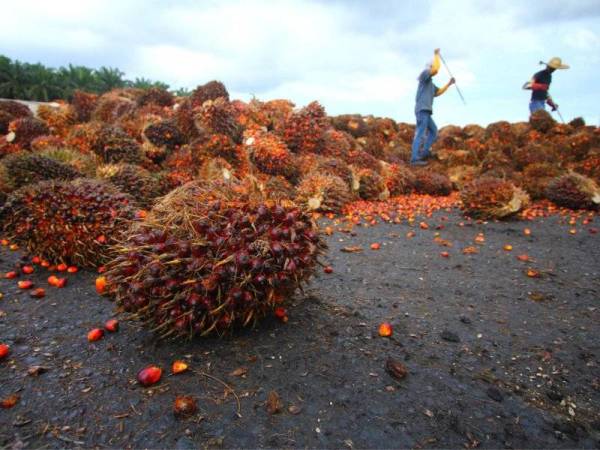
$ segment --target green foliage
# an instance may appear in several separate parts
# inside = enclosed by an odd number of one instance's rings
[[[75,66],[71,64],[56,69],[45,66],[39,63],[34,64],[26,63],[0,55],[0,98],[42,101],[48,101],[60,99],[71,100],[74,90],[80,90],[91,93],[101,94],[116,88],[132,87],[143,89],[158,88],[169,89],[169,85],[159,81],[154,81],[144,78],[136,78],[132,81],[125,79],[125,73],[116,68],[104,67],[93,69],[83,66]],[[189,95],[190,91],[185,88],[182,88],[172,92],[179,96]]]

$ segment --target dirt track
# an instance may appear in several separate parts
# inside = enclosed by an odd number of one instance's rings
[[[32,279],[47,290],[47,297],[37,300],[18,290],[15,280],[0,280],[0,341],[10,344],[13,353],[0,364],[0,399],[17,392],[21,401],[11,409],[0,410],[0,446],[33,448],[86,447],[186,448],[199,447],[380,447],[591,448],[600,446],[600,333],[600,252],[599,235],[587,231],[597,223],[576,226],[577,235],[567,233],[571,227],[556,217],[539,221],[457,225],[464,219],[456,212],[427,219],[429,230],[406,224],[356,228],[356,236],[337,232],[328,238],[330,249],[327,260],[334,268],[332,275],[321,274],[294,302],[287,325],[270,319],[253,330],[242,331],[233,336],[182,343],[157,342],[134,323],[121,321],[121,331],[89,344],[85,333],[111,317],[114,305],[94,292],[95,273],[83,272],[69,276],[69,287],[59,290],[46,286],[47,271],[38,268]],[[193,371],[164,378],[153,388],[142,388],[135,380],[136,372],[148,364],[158,364],[168,374],[174,359],[187,359]],[[171,405],[177,394],[193,395],[198,399],[199,413],[190,419],[175,418]],[[391,356],[406,365],[410,374],[399,382],[384,371],[387,358]],[[270,416],[264,405],[268,393],[274,389],[282,399],[282,412]],[[0,271],[12,269],[19,255],[2,247]],[[386,319],[394,325],[393,338],[379,338],[376,327]],[[437,225],[445,226],[437,232],[453,246],[444,248],[433,240]],[[49,370],[36,377],[26,374],[31,366],[43,366]],[[241,417],[237,416],[236,398],[217,379],[230,385],[239,399]],[[541,272],[542,278],[530,278],[524,273],[529,266]],[[343,253],[341,247],[362,246],[363,252]],[[519,262],[515,256],[526,253],[534,259],[532,263]],[[467,246],[478,247],[478,254],[466,255],[461,252]],[[230,373],[241,366],[248,370],[242,377]],[[478,232],[484,232],[485,243],[473,243]],[[381,250],[369,250],[372,242],[381,242]],[[531,237],[522,234],[525,227],[532,229]],[[502,249],[511,243],[513,251]]]

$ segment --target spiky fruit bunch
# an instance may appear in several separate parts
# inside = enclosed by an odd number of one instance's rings
[[[0,221],[4,231],[12,241],[25,246],[29,252],[56,263],[61,262],[90,267],[105,262],[108,255],[108,245],[117,241],[127,225],[126,219],[133,219],[134,210],[131,206],[131,198],[110,185],[96,180],[80,178],[73,181],[46,181],[24,187],[12,193],[0,211]]]
[[[33,113],[26,104],[11,100],[0,100],[0,110],[9,114],[14,119],[25,117],[32,117]]]
[[[517,213],[530,202],[527,194],[510,182],[495,178],[487,177],[482,177],[464,186],[460,193],[463,208],[468,215],[480,218],[494,218],[499,219],[511,216]]]
[[[83,176],[79,172],[69,165],[60,162],[40,155],[27,152],[18,152],[8,156],[2,160],[2,164],[6,168],[9,179],[8,182],[13,189],[17,189],[25,185],[53,179],[62,180],[70,180]]]
[[[45,122],[49,128],[50,134],[59,136],[60,137],[65,137],[68,133],[70,129],[77,121],[77,117],[74,108],[70,105],[61,104],[57,107],[44,104],[40,104],[37,109],[37,116]]]
[[[488,151],[483,159],[481,163],[481,168],[482,172],[492,170],[499,168],[507,168],[512,167],[512,161],[504,152],[500,151]]]
[[[361,169],[356,172],[355,176],[358,186],[357,192],[360,198],[364,200],[384,200],[389,197],[389,192],[387,189],[386,184],[382,176],[375,171],[370,169]],[[352,186],[356,188],[356,183]]]
[[[522,187],[525,189],[532,199],[539,199],[544,197],[549,183],[563,172],[559,167],[554,164],[546,162],[540,162],[531,164],[525,167],[522,174],[521,183]]]
[[[173,122],[168,120],[148,125],[143,131],[144,137],[150,141],[154,145],[158,147],[164,147],[170,150],[172,150],[185,143],[185,137]]]
[[[191,144],[192,158],[195,166],[198,166],[205,162],[207,159],[219,157],[224,159],[234,165],[239,163],[242,156],[238,147],[229,136],[222,134],[215,134],[210,136],[207,140],[202,139],[198,139]]]
[[[39,152],[39,155],[69,166],[73,168],[78,172],[88,177],[93,177],[96,171],[96,167],[100,163],[98,158],[94,153],[86,154],[64,147],[50,147]]]
[[[249,114],[250,116],[246,127],[264,127],[270,131],[283,129],[283,125],[287,117],[289,117],[292,113],[295,105],[291,102],[287,100],[279,99],[271,100],[266,102],[262,102],[256,99],[252,99],[249,104]]]
[[[369,136],[359,138],[356,140],[360,146],[361,149],[367,153],[378,159],[382,159],[384,157],[387,141],[380,136],[371,134],[367,135]]]
[[[263,184],[263,194],[266,198],[277,201],[286,200],[293,198],[295,194],[295,190],[293,185],[285,178],[281,176],[270,176]]]
[[[63,139],[57,136],[47,135],[42,135],[44,136],[39,136],[32,140],[30,145],[30,149],[35,152],[38,152],[53,148],[60,148],[65,146],[65,143]]]
[[[97,101],[94,109],[91,115],[91,119],[107,123],[114,123],[123,116],[131,113],[135,108],[135,103],[125,92],[117,91],[111,91],[100,96]]]
[[[468,138],[474,139],[478,141],[482,141],[485,139],[486,131],[484,128],[479,125],[475,124],[469,124],[463,127],[463,133],[466,139],[470,139]]]
[[[97,176],[102,179],[105,179],[118,188],[121,192],[131,195],[141,206],[146,207],[152,203],[154,199],[162,194],[158,181],[152,176],[150,172],[140,166],[129,164],[119,164],[115,165],[104,165],[97,168]]]
[[[463,141],[465,137],[464,133],[461,127],[456,126],[452,125],[443,126],[439,131],[438,137],[434,145],[434,149],[439,149],[443,148],[450,149],[460,148]]]
[[[21,146],[23,148],[29,149],[32,140],[39,136],[45,135],[49,134],[49,127],[42,121],[33,117],[21,117],[10,122],[8,129],[9,133],[6,139],[10,143]]]
[[[206,158],[197,169],[198,178],[205,181],[217,181],[230,182],[236,178],[235,170],[233,166],[224,159],[219,157],[214,158]]]
[[[224,98],[220,98],[213,100],[208,100],[201,106],[195,109],[194,121],[196,128],[201,132],[203,131],[210,134],[223,134],[229,136],[235,143],[241,143],[243,129],[236,119],[236,112],[234,107]]]
[[[0,135],[4,135],[8,133],[8,130],[9,124],[14,118],[11,114],[5,111],[0,110]]]
[[[414,173],[406,166],[399,164],[391,164],[385,166],[383,173],[386,186],[391,196],[395,196],[407,194],[413,191],[416,179]]]
[[[326,156],[330,156],[336,158],[344,158],[350,151],[354,149],[356,145],[352,136],[345,132],[334,129],[330,129],[325,132],[323,146],[321,153]]]
[[[283,126],[282,135],[285,142],[291,151],[299,153],[301,152],[320,153],[323,148],[325,133],[329,126],[325,111],[319,103],[315,101],[298,111],[293,113],[288,117]]]
[[[89,153],[94,151],[93,148],[96,144],[98,135],[103,126],[100,122],[85,122],[87,123],[78,124],[71,128],[70,132],[65,139],[65,145],[71,148],[76,149],[82,153]]]
[[[154,105],[162,107],[169,107],[173,105],[175,100],[173,94],[164,89],[160,88],[149,88],[142,93],[137,99],[137,103],[138,107],[143,106],[150,105]]]
[[[461,190],[463,186],[469,183],[475,179],[479,174],[479,170],[477,166],[463,165],[450,167],[447,171],[448,177],[454,188]]]
[[[597,209],[600,205],[600,188],[592,179],[576,173],[571,172],[556,178],[549,183],[546,192],[546,197],[559,206],[563,206],[572,209]]]
[[[371,155],[364,151],[359,149],[352,151],[345,156],[344,159],[347,164],[353,167],[360,168],[367,168],[379,172],[381,168],[379,161]]]
[[[573,119],[568,123],[574,128],[580,128],[585,127],[586,124],[584,119],[582,117],[578,117]]]
[[[579,131],[571,135],[566,137],[566,143],[569,148],[569,155],[576,160],[580,160],[585,158],[591,148],[600,144],[600,135],[584,128]]]
[[[598,183],[600,183],[600,152],[596,154],[592,154],[583,160],[573,165],[573,169],[577,172],[595,180]]]
[[[517,138],[513,129],[510,123],[506,121],[499,121],[490,124],[486,127],[485,132],[485,138],[488,139],[496,138],[504,142],[512,143],[516,142]]]
[[[143,154],[140,145],[134,140],[129,137],[121,128],[111,125],[106,125],[97,133],[92,149],[106,163],[116,163],[121,162],[134,163],[141,163]]]
[[[304,153],[302,154],[296,154],[292,155],[295,167],[298,173],[305,175],[309,173],[314,171],[319,164],[323,161],[323,157],[320,155],[312,153]]]
[[[529,165],[536,163],[550,163],[552,164],[558,162],[559,156],[559,150],[549,142],[540,142],[538,143],[531,143],[522,147],[516,148],[513,152],[513,158],[514,164],[517,169],[521,169]]]
[[[474,151],[462,149],[457,149],[445,148],[438,150],[437,155],[438,160],[444,163],[448,167],[452,167],[464,165],[475,165],[478,163],[477,156]]]
[[[297,192],[295,201],[299,206],[308,211],[314,211],[340,213],[345,205],[351,201],[352,197],[348,185],[340,178],[336,176],[317,172],[313,172],[302,178],[297,188]]]
[[[358,115],[338,115],[330,118],[333,127],[341,131],[348,133],[356,138],[366,136],[368,133],[370,128],[368,123],[362,116]]]
[[[427,169],[421,169],[415,172],[415,182],[414,184],[416,193],[438,196],[442,196],[449,195],[452,191],[452,184],[447,176],[444,174]]]
[[[215,100],[218,98],[223,98],[227,101],[229,101],[229,94],[224,84],[219,81],[214,80],[202,85],[197,87],[192,93],[190,97],[191,103],[193,107],[201,106],[208,100]]]
[[[549,112],[545,111],[543,108],[531,114],[529,121],[530,124],[533,129],[542,133],[547,133],[553,128],[556,123]]]
[[[402,164],[406,163],[410,161],[411,155],[411,145],[407,143],[402,139],[397,137],[390,141],[384,150],[384,155],[383,160],[389,163],[396,164]]]
[[[352,186],[353,174],[351,169],[343,160],[335,158],[328,158],[318,162],[315,171],[319,173],[328,174],[336,176],[342,179],[348,186]]]
[[[79,90],[75,90],[71,102],[71,106],[73,107],[77,121],[80,122],[86,122],[90,120],[93,112],[96,107],[98,99],[98,95],[96,94],[86,92]]]
[[[250,157],[252,161],[260,171],[270,175],[279,175],[288,179],[296,177],[296,172],[292,155],[283,141],[277,136],[272,133],[266,132],[247,139],[245,143],[250,152]]]
[[[257,202],[241,202],[236,200],[237,194],[219,185],[196,185],[196,191],[184,186],[165,197],[139,226],[131,230],[120,250],[120,256],[109,264],[107,275],[118,305],[137,316],[162,337],[176,337],[189,338],[213,333],[222,334],[234,327],[251,325],[280,306],[314,273],[318,257],[325,248],[311,219],[292,204],[285,205]]]

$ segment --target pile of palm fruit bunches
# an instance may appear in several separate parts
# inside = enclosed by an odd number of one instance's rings
[[[373,202],[406,195],[455,196],[467,216],[499,219],[519,213],[532,201],[551,202],[559,208],[597,209],[600,203],[600,130],[577,118],[568,124],[556,123],[546,111],[536,112],[528,122],[443,127],[433,149],[435,156],[424,169],[408,166],[415,126],[385,118],[355,115],[328,116],[318,101],[298,109],[289,100],[249,101],[231,100],[223,83],[214,80],[196,88],[189,97],[176,97],[162,89],[118,89],[99,96],[77,91],[70,102],[39,106],[35,116],[26,105],[13,101],[0,101],[0,233],[29,252],[54,263],[64,262],[89,267],[106,266],[109,291],[120,307],[138,317],[164,336],[191,336],[223,332],[237,325],[245,326],[283,307],[285,300],[315,272],[325,248],[312,213],[342,213],[354,202]]]

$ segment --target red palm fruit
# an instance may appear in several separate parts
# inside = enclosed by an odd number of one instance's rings
[[[66,271],[68,267],[66,264],[62,263],[56,266],[56,269],[59,271]]]
[[[59,278],[54,275],[50,275],[47,280],[49,285],[56,287],[58,282],[59,282]]]
[[[42,260],[40,264],[42,267],[46,268],[50,267],[50,262],[46,260]]]
[[[279,319],[283,321],[287,318],[287,310],[283,307],[276,307],[274,311],[274,315]]]
[[[30,280],[22,280],[17,283],[19,289],[29,289],[33,287],[33,282]]]
[[[30,296],[36,298],[43,298],[45,295],[45,290],[42,288],[37,288],[30,292]]]
[[[174,402],[174,415],[181,417],[187,417],[193,415],[197,412],[197,405],[196,401],[193,397],[189,396],[177,396]]]
[[[174,374],[178,374],[187,371],[189,367],[187,363],[181,360],[177,360],[173,362],[172,367],[172,373]]]
[[[6,344],[2,343],[0,343],[0,360],[5,358],[9,355],[10,351],[10,347]]]
[[[106,277],[102,276],[96,278],[95,285],[97,293],[101,295],[105,293],[106,287],[107,282]]]
[[[32,263],[35,264],[40,264],[42,261],[40,257],[36,256],[35,255],[32,259]]]
[[[90,330],[87,335],[88,342],[92,342],[97,341],[103,338],[104,334],[103,330],[99,328],[95,328],[95,329]]]
[[[137,379],[139,383],[146,387],[152,385],[156,383],[161,379],[162,373],[162,369],[153,365],[147,367],[140,370],[137,375]]]
[[[118,320],[113,318],[114,319],[110,319],[105,322],[104,327],[107,331],[112,332],[117,332],[119,328],[119,324]]]
[[[508,217],[517,213],[529,203],[529,196],[523,191],[515,186],[511,182],[495,178],[487,177],[482,177],[464,186],[461,192],[461,199],[465,212],[471,216],[481,218],[503,218]]]
[[[24,274],[30,274],[34,272],[34,268],[33,267],[29,265],[26,265],[21,268],[21,269]]]
[[[8,279],[13,279],[17,277],[18,275],[19,274],[15,271],[10,271],[5,274],[5,278]]]
[[[57,278],[57,280],[55,286],[55,287],[60,288],[64,288],[66,285],[68,280],[66,279],[68,278]]]
[[[78,272],[78,268],[75,266],[70,266],[67,268],[67,272],[70,273],[76,273]]]
[[[333,272],[333,268],[330,266],[325,266],[323,270],[324,270],[325,273],[329,274]]]
[[[393,329],[391,324],[387,322],[382,322],[384,323],[381,323],[378,329],[378,332],[381,337],[390,337],[393,333]]]

